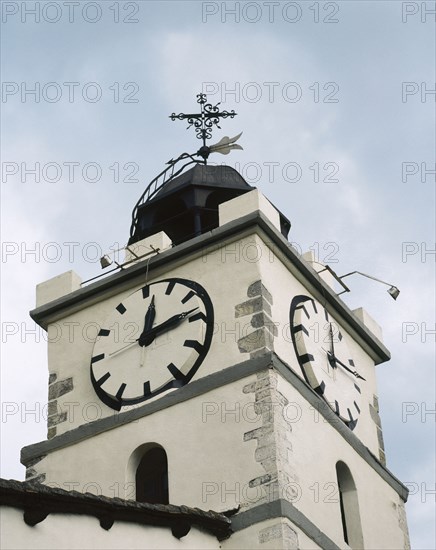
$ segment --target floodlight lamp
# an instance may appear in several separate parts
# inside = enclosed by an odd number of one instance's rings
[[[339,277],[339,280],[342,281],[342,279],[351,275],[358,274],[365,277],[386,285],[390,287],[388,290],[388,292],[393,299],[396,300],[400,293],[400,291],[396,286],[386,282],[382,280],[367,274],[363,273],[359,271],[354,271]],[[346,288],[343,292],[345,292],[349,291],[348,287],[346,287]]]
[[[390,286],[392,287],[388,289],[388,293],[391,295],[394,300],[396,300],[400,293],[400,291],[397,287],[393,286]]]

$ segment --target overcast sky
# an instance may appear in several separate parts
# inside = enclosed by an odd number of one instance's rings
[[[313,248],[319,261],[327,263],[340,275],[357,269],[398,285],[402,293],[395,303],[386,292],[387,287],[358,276],[347,279],[352,292],[342,297],[351,308],[362,306],[383,326],[385,344],[392,352],[392,361],[378,367],[379,395],[389,469],[412,489],[407,509],[413,549],[434,549],[434,484],[435,416],[426,412],[435,408],[434,318],[435,288],[435,151],[435,31],[434,2],[169,2],[116,2],[112,0],[68,5],[62,2],[2,2],[2,263],[2,477],[24,479],[24,469],[19,463],[20,447],[46,438],[45,421],[39,413],[47,396],[46,340],[27,314],[34,306],[35,284],[73,268],[84,280],[100,273],[98,258],[104,251],[127,242],[132,208],[149,181],[162,170],[167,160],[185,151],[195,152],[200,144],[182,121],[170,122],[169,113],[194,111],[196,94],[206,90],[210,101],[239,114],[214,133],[214,141],[242,132],[243,150],[212,160],[236,167],[250,184],[257,186],[293,223],[289,238],[302,252]]]

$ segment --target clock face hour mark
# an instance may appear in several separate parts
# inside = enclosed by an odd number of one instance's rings
[[[297,305],[295,309],[299,309],[304,312],[308,320],[309,318],[310,320],[310,315],[307,310],[304,304]]]
[[[203,345],[199,342],[195,340],[185,340],[184,344],[184,347],[190,347],[194,349],[200,354],[201,353],[203,349]]]
[[[196,321],[200,319],[204,321],[205,322],[207,322],[207,318],[203,312],[199,312],[193,315],[188,318],[189,323]]]
[[[119,400],[121,399],[127,385],[126,383],[122,383],[119,388],[116,394],[116,399]]]
[[[185,375],[172,363],[171,363],[167,365],[167,369],[176,380],[181,380],[182,382],[185,378]]]
[[[111,376],[109,372],[106,372],[100,379],[95,382],[100,386]]]
[[[356,402],[355,401],[353,402],[355,407],[359,414],[360,414],[360,409]]]
[[[148,381],[143,383],[143,395],[144,397],[148,397],[151,393],[150,388],[150,382]]]
[[[105,358],[105,354],[103,353],[98,355],[97,355],[91,358],[91,364],[93,364],[99,361],[104,359]]]
[[[360,387],[356,384],[354,384],[355,389],[360,393],[361,393],[361,391]]]
[[[109,329],[105,329],[101,328],[98,334],[98,336],[108,336],[110,334],[110,330]]]
[[[121,303],[116,307],[116,309],[120,314],[124,314],[126,311],[126,310],[125,306]]]
[[[165,293],[166,295],[170,295],[172,292],[176,284],[176,282],[174,281],[170,281],[168,284],[167,289],[166,287]]]
[[[294,334],[298,332],[305,332],[303,333],[307,335],[305,336],[309,336],[309,333],[307,329],[301,324],[300,324],[293,327],[292,326],[292,330]]]
[[[195,294],[191,289],[181,301],[181,303],[185,304],[186,303],[192,298],[196,295]]]
[[[321,381],[320,385],[318,387],[314,388],[314,391],[320,395],[323,395],[325,390],[325,388],[326,386],[324,381]]]
[[[314,356],[311,354],[302,354],[304,355],[300,355],[299,358],[300,362],[303,364],[307,363],[311,361],[314,361]]]
[[[143,299],[145,299],[149,297],[150,290],[148,285],[147,285],[142,288],[142,295]]]
[[[356,428],[357,422],[358,420],[356,419],[352,421],[349,421],[347,424],[350,430],[354,430],[355,426]]]

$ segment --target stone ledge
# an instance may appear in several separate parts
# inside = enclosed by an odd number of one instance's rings
[[[24,447],[21,452],[21,463],[26,465],[32,460],[43,455],[59,450],[109,430],[117,428],[125,424],[149,415],[155,412],[204,394],[214,389],[222,387],[237,380],[245,379],[254,374],[261,380],[267,377],[270,370],[275,370],[297,390],[319,413],[351,446],[366,463],[370,466],[396,491],[403,501],[407,501],[409,491],[349,429],[345,424],[341,422],[329,406],[284,362],[274,353],[265,351],[262,355],[254,359],[247,360],[207,376],[191,382],[182,388],[155,401],[127,411],[80,426],[54,438]]]

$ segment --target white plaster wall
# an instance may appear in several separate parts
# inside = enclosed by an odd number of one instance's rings
[[[242,390],[245,384],[256,380],[256,376],[251,376],[163,410],[56,451],[50,453],[34,466],[38,474],[46,473],[45,484],[64,489],[135,499],[134,470],[129,468],[129,460],[135,449],[148,442],[156,442],[164,448],[168,456],[169,482],[169,499],[171,503],[220,511],[231,509],[240,504],[241,500],[253,499],[255,504],[257,492],[248,488],[248,481],[265,473],[261,466],[255,460],[256,440],[244,441],[244,433],[259,426],[262,417],[254,412],[252,394],[244,394]]]
[[[125,522],[115,522],[109,532],[101,528],[97,518],[83,515],[51,514],[42,522],[33,527],[26,525],[23,520],[23,510],[2,506],[0,510],[1,540],[1,550],[73,550],[77,549],[88,550],[92,548],[96,550],[135,549],[149,550],[160,549],[219,549],[220,545],[216,537],[193,527],[187,535],[179,540],[172,535],[170,528],[148,526]]]
[[[399,525],[396,505],[399,501],[398,495],[365,460],[361,458],[333,427],[314,411],[295,389],[279,376],[278,391],[284,395],[292,405],[289,409],[288,418],[292,420],[292,454],[289,461],[291,472],[296,472],[295,487],[298,492],[292,503],[339,546],[344,547],[338,495],[334,489],[337,483],[335,465],[340,460],[346,463],[352,474],[357,489],[365,548],[377,550],[399,548],[404,548],[404,537]],[[284,498],[291,493],[285,489]]]
[[[139,446],[152,441],[163,446],[168,454],[170,503],[224,512],[241,504],[243,508],[254,506],[263,495],[262,488],[249,488],[249,481],[268,473],[256,459],[257,440],[244,441],[244,433],[262,426],[262,416],[255,413],[253,406],[254,394],[243,393],[243,387],[259,379],[254,375],[117,428],[113,429],[50,454],[35,466],[38,472],[47,474],[46,484],[62,488],[134,499],[134,470],[129,465],[130,457]],[[349,445],[336,430],[314,411],[306,401],[288,382],[278,375],[277,391],[287,399],[289,404],[284,413],[290,424],[289,440],[292,446],[284,463],[291,481],[289,486],[282,487],[279,497],[289,500],[316,525],[341,547],[346,547],[343,542],[339,505],[337,498],[335,465],[338,460],[344,461],[351,470],[358,492],[365,548],[381,549],[403,548],[403,534],[399,526],[397,509],[398,495]],[[284,452],[280,447],[281,438],[277,437],[278,453]],[[310,544],[301,548],[313,548]]]

